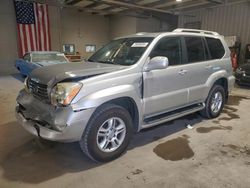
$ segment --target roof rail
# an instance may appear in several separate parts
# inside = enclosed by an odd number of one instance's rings
[[[140,32],[136,33],[136,35],[143,35],[147,33],[148,32]]]
[[[173,31],[174,32],[188,32],[195,33],[206,34],[210,35],[219,36],[220,34],[216,32],[204,30],[190,29],[182,28],[178,28]]]

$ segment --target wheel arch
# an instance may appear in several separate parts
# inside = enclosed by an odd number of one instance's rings
[[[134,132],[137,132],[139,129],[139,111],[137,106],[136,103],[133,98],[129,97],[120,97],[118,98],[117,98],[107,101],[101,105],[96,109],[96,111],[104,105],[110,104],[114,104],[122,107],[126,109],[129,113],[132,119],[133,123],[133,128]]]
[[[207,90],[206,94],[205,99],[207,98],[210,91],[213,87],[213,86],[217,84],[217,85],[221,85],[224,88],[226,96],[226,100],[228,99],[229,91],[229,82],[227,76],[228,75],[226,71],[224,70],[220,70],[220,71],[213,73],[208,79],[206,83]]]
[[[213,86],[214,85],[221,85],[224,89],[226,98],[226,102],[227,102],[229,93],[228,90],[228,82],[227,78],[223,77],[218,79],[214,82]]]

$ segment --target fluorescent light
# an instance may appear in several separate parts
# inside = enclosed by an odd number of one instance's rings
[[[176,0],[176,2],[182,2],[182,0]]]

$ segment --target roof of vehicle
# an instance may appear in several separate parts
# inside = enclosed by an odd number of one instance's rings
[[[151,37],[155,38],[161,35],[174,35],[178,34],[183,35],[203,36],[214,37],[219,38],[217,37],[221,37],[221,35],[219,33],[212,31],[201,30],[193,29],[178,28],[171,32],[155,32],[151,33],[149,32],[141,32],[134,34],[126,36],[120,37],[118,38],[125,38],[142,37]]]

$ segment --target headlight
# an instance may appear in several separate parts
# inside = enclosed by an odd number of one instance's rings
[[[62,105],[64,106],[69,105],[74,98],[78,93],[80,90],[82,86],[82,83],[76,82],[62,82],[64,83],[59,83],[52,89],[51,94],[51,103],[56,106],[57,105]]]
[[[26,77],[24,81],[24,87],[25,91],[29,93],[30,92],[28,86],[28,77]]]

